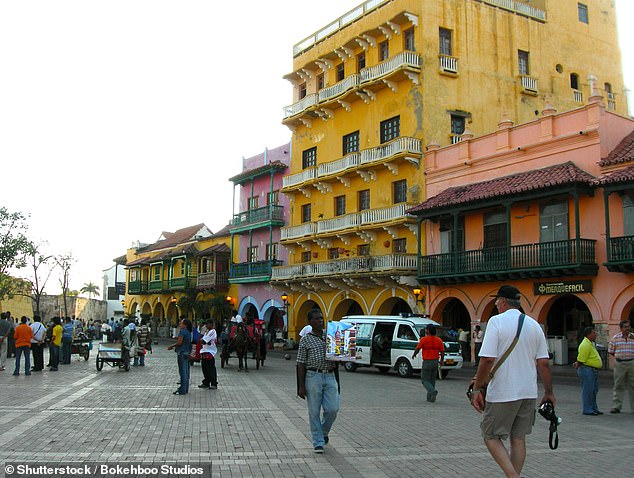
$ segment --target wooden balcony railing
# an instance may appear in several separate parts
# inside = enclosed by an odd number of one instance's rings
[[[270,278],[272,269],[275,266],[280,266],[283,261],[275,260],[266,260],[264,261],[249,262],[233,264],[232,263],[230,273],[230,280],[246,278],[263,278],[267,279]]]
[[[611,237],[608,249],[606,267],[613,272],[634,272],[634,236]]]
[[[198,288],[209,288],[228,287],[229,283],[229,271],[222,271],[216,272],[202,273],[198,274],[196,284]]]
[[[273,204],[262,207],[242,212],[233,216],[232,225],[235,227],[239,227],[248,226],[271,221],[279,222],[283,222],[283,206]]]
[[[419,281],[428,284],[438,284],[476,282],[514,278],[571,275],[595,275],[598,269],[595,256],[596,241],[587,239],[560,241],[473,250],[419,257]]]

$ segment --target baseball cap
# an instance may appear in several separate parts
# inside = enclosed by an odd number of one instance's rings
[[[516,287],[509,285],[503,285],[498,290],[497,294],[490,296],[495,297],[511,299],[520,299],[520,291]]]

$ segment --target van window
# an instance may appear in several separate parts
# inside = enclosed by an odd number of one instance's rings
[[[449,333],[447,328],[443,327],[436,327],[436,335],[440,338],[445,342],[449,342],[454,341],[454,340]],[[420,337],[424,337],[426,334],[426,326],[422,326],[419,331],[420,333]]]
[[[411,326],[404,324],[400,324],[402,325],[399,325],[397,337],[400,339],[409,340],[416,340],[416,337],[413,330],[412,330]]]
[[[373,324],[365,323],[361,323],[363,324],[356,324],[356,335],[357,339],[362,338],[370,339],[371,338],[372,328]]]

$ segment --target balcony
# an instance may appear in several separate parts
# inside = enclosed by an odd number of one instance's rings
[[[356,153],[352,153],[338,160],[318,165],[317,170],[317,177],[322,177],[340,174],[358,167],[361,163],[361,154],[357,152]]]
[[[318,99],[320,103],[327,103],[343,96],[347,92],[356,88],[360,84],[361,78],[359,74],[352,74],[341,81],[329,87],[321,89],[318,94]]]
[[[498,281],[511,279],[585,275],[596,275],[598,268],[595,256],[595,247],[596,241],[587,239],[560,241],[474,250],[424,256],[419,257],[418,281],[422,284],[437,285],[476,282]]]
[[[268,205],[266,206],[242,212],[233,216],[231,232],[233,233],[250,230],[260,227],[276,226],[280,226],[284,224],[283,217],[283,207],[279,205]]]
[[[608,92],[607,93],[607,98],[608,110],[613,111],[616,109],[616,102],[614,93]]]
[[[404,51],[374,66],[363,68],[360,72],[361,81],[362,85],[376,82],[380,85],[394,87],[389,85],[388,81],[401,81],[407,78],[418,84],[417,75],[420,71],[422,62],[420,55],[409,51]]]
[[[196,284],[197,288],[202,289],[227,289],[229,285],[229,271],[223,271],[221,272],[216,272],[202,273],[198,274],[196,280]]]
[[[325,233],[329,233],[354,228],[360,224],[360,217],[361,213],[351,213],[344,215],[335,217],[331,219],[317,221],[316,225],[317,227],[316,234]]]
[[[305,223],[297,226],[283,227],[281,229],[281,241],[290,240],[309,237],[315,235],[317,227],[315,223],[309,222],[311,223]]]
[[[317,168],[312,168],[306,169],[298,173],[289,175],[282,178],[283,182],[283,188],[290,188],[301,184],[307,181],[314,180],[317,176]]]
[[[546,12],[542,9],[531,6],[521,1],[511,0],[482,0],[484,3],[496,6],[506,10],[538,20],[542,21],[546,21]]]
[[[405,211],[414,207],[417,204],[404,203],[400,203],[392,206],[365,210],[360,213],[360,224],[363,226],[367,226],[375,224],[388,223],[407,218],[413,221],[415,220],[412,216],[406,215]]]
[[[295,265],[275,267],[272,272],[271,281],[293,281],[304,280],[308,278],[317,278],[367,275],[381,273],[414,274],[416,270],[416,254],[393,254],[382,256],[367,256],[346,258],[320,262],[309,262]]]
[[[148,289],[148,280],[135,280],[128,282],[128,294],[135,295],[146,293]]]
[[[185,276],[170,279],[158,280],[150,280],[147,289],[146,289],[148,293],[156,293],[167,292],[175,290],[182,290],[196,287],[196,278],[191,276]]]
[[[283,263],[278,260],[265,260],[267,261],[248,262],[244,263],[232,264],[231,267],[229,282],[233,284],[240,283],[265,282],[269,282],[272,272],[272,267],[279,266]]]
[[[364,150],[361,153],[360,165],[370,165],[375,163],[393,159],[399,156],[410,154],[417,155],[422,155],[422,145],[419,139],[408,137],[400,137],[390,142],[377,147]],[[420,163],[418,158],[407,158],[416,164]]]
[[[533,77],[525,75],[520,75],[521,86],[522,88],[522,92],[533,95],[537,95],[538,91],[537,83],[537,79]]]
[[[441,54],[439,56],[439,68],[442,73],[448,73],[452,76],[456,76],[458,73],[458,59],[459,58],[447,55]]]
[[[574,89],[573,90],[573,98],[575,102],[579,103],[583,103],[583,95],[582,91]]]
[[[619,272],[630,273],[634,272],[634,236],[625,236],[621,237],[610,238],[608,253],[608,260],[604,265],[612,272]]]

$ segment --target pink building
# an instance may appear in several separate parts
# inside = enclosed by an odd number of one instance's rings
[[[609,337],[618,332],[618,321],[634,317],[634,121],[607,111],[600,97],[594,96],[588,105],[558,115],[548,104],[536,121],[515,126],[509,118],[503,118],[496,132],[477,138],[466,132],[458,144],[442,148],[430,144],[425,156],[426,201],[409,211],[418,217],[421,234],[418,281],[427,288],[427,307],[432,319],[456,328],[471,328],[480,323],[485,328],[487,319],[497,313],[492,296],[502,283],[510,283],[521,289],[524,311],[544,325],[555,353],[555,363],[567,363],[575,359],[579,331],[588,325],[596,325],[599,343],[606,345]]]

